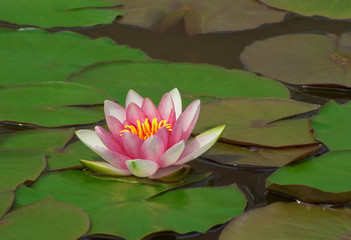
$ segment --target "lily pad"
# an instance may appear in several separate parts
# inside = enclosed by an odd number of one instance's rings
[[[3,191],[5,192],[0,192],[0,220],[4,214],[9,210],[13,202],[15,197],[13,192],[11,191]]]
[[[223,140],[234,144],[273,147],[283,147],[315,144],[316,142],[309,128],[309,119],[304,118],[298,119],[279,120],[281,119],[308,112],[317,109],[319,106],[291,100],[266,98],[257,99],[245,98],[235,98],[206,103],[202,105],[200,116],[195,128],[194,132],[199,133],[212,128],[216,126],[225,124],[226,128],[221,137]]]
[[[320,110],[317,115],[313,117],[311,123],[311,127],[314,128],[314,133],[317,139],[321,141],[331,150],[351,150],[351,127],[350,123],[351,115],[351,102],[340,105],[335,102],[331,101],[324,105]]]
[[[74,133],[74,129],[56,130],[41,129],[39,130],[32,130],[20,131],[16,133],[12,134],[8,134],[0,135],[0,150],[41,150],[45,151],[53,148],[62,149],[68,140],[72,137]]]
[[[214,225],[225,222],[244,211],[246,200],[242,194],[235,186],[219,187],[208,187],[165,191],[176,187],[171,185],[149,185],[134,183],[126,183],[109,180],[102,180],[86,176],[83,172],[75,170],[68,171],[51,173],[42,177],[30,188],[22,186],[16,191],[16,202],[17,206],[27,205],[46,196],[51,195],[57,200],[78,206],[89,214],[92,224],[89,234],[101,234],[116,235],[130,240],[139,239],[151,233],[168,230],[183,233],[194,231],[204,232]]]
[[[1,66],[0,75],[0,85],[9,85],[38,82],[55,81],[64,81],[70,73],[77,72],[83,67],[97,62],[117,59],[126,60],[144,60],[148,58],[142,51],[123,46],[120,46],[110,39],[106,38],[100,38],[93,40],[85,36],[71,32],[65,32],[49,33],[45,31],[37,29],[23,29],[16,31],[3,28],[0,32],[0,62]],[[1,11],[9,12],[14,7],[3,8],[0,6]],[[20,3],[16,2],[15,6],[20,6]],[[33,13],[41,17],[35,10]],[[27,13],[31,12],[25,7]],[[25,6],[29,4],[26,0]],[[50,19],[42,18],[46,21]],[[1,1],[0,5],[5,2]],[[12,5],[11,1],[7,1]],[[0,16],[3,16],[1,12]]]
[[[330,1],[310,0],[306,1],[286,0],[259,0],[262,2],[272,7],[285,10],[294,12],[302,15],[311,16],[322,16],[334,19],[346,19],[351,20],[351,7],[348,0],[336,0]]]
[[[301,85],[335,86],[342,87],[351,87],[351,33],[348,32],[338,36],[331,34],[293,34],[275,37],[260,41],[255,42],[244,50],[240,57],[241,60],[249,71],[259,73],[265,76],[282,81],[287,83]]]
[[[290,203],[284,203],[278,202],[267,206],[251,210],[241,215],[228,224],[221,234],[218,240],[230,240],[234,239],[247,240],[257,239],[258,235],[260,240],[311,240],[350,239],[351,233],[351,216],[320,206],[307,205],[299,204],[294,202]]]
[[[119,2],[124,5],[127,14],[120,21],[121,23],[138,26],[144,28],[154,28],[162,31],[172,27],[182,20],[184,20],[187,32],[190,34],[194,34],[214,32],[235,31],[255,28],[264,24],[282,21],[287,12],[273,9],[253,0],[234,0],[229,3],[225,0],[219,0],[215,1],[209,0],[150,0],[146,1],[140,0],[120,0]]]
[[[0,3],[0,20],[21,25],[30,25],[39,26],[44,28],[59,27],[93,26],[99,24],[107,24],[112,22],[117,16],[124,15],[126,12],[117,7],[118,2],[103,0],[77,0],[73,1],[67,0],[49,0],[45,1],[33,0],[18,0],[15,5],[11,0],[2,0]]]
[[[334,152],[330,152],[319,157],[318,158],[308,159],[302,162],[298,162],[292,165],[281,168],[276,171],[267,179],[266,184],[267,188],[273,191],[299,199],[306,202],[317,203],[351,203],[351,188],[350,184],[351,178],[351,172],[348,170],[351,169],[351,151],[336,151]]]
[[[20,184],[28,180],[33,181],[38,178],[41,172],[45,169],[46,165],[45,157],[44,156],[44,152],[30,151],[0,151],[0,191],[14,190]]]
[[[240,97],[266,97],[289,98],[289,93],[283,85],[270,79],[259,77],[253,74],[238,70],[227,70],[223,68],[209,65],[178,63],[170,63],[158,61],[132,62],[126,61],[115,61],[113,62],[97,64],[86,68],[78,74],[71,76],[67,81],[85,84],[105,91],[112,96],[117,97],[120,104],[124,105],[125,95],[130,88],[146,97],[150,97],[154,102],[158,102],[165,92],[177,87],[182,95],[183,103],[189,104],[192,101],[199,98],[204,101],[215,100],[219,98]]]
[[[222,164],[231,165],[255,166],[270,167],[281,167],[300,159],[305,157],[317,151],[321,146],[317,144],[315,145],[298,147],[286,148],[260,148],[252,147],[246,148],[230,144],[223,143],[218,141],[211,149],[202,156],[203,158],[215,161]]]
[[[47,198],[33,204],[16,210],[6,215],[0,222],[0,239],[17,239],[36,240],[40,239],[61,240],[63,239],[68,240],[74,240],[78,238],[88,231],[89,227],[89,218],[85,212],[74,206],[56,201],[50,197]]]
[[[104,100],[108,99],[113,100],[111,97],[102,91],[84,85],[60,82],[48,82],[46,83],[41,83],[0,88],[1,99],[0,100],[0,121],[8,121],[48,127],[54,127],[72,125],[78,125],[94,123],[104,119],[104,112],[93,109],[77,107],[83,105],[103,104]]]

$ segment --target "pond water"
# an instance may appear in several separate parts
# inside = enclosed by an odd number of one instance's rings
[[[94,38],[103,37],[109,37],[118,43],[142,50],[152,58],[173,62],[204,63],[222,66],[229,69],[245,69],[239,58],[245,47],[258,40],[262,40],[271,37],[294,33],[309,32],[325,32],[339,34],[346,31],[351,30],[351,23],[347,22],[327,20],[322,18],[311,19],[291,14],[283,21],[279,23],[268,24],[256,29],[231,33],[205,34],[190,36],[185,32],[184,22],[181,22],[171,29],[161,33],[124,25],[117,23],[88,28],[68,29]],[[295,201],[289,198],[270,193],[264,187],[266,178],[273,172],[275,168],[237,167],[224,166],[201,158],[190,163],[194,169],[207,170],[212,172],[216,175],[208,184],[215,186],[223,186],[236,183],[245,194],[248,201],[247,210],[276,201]],[[291,93],[293,99],[318,104],[324,103],[329,99],[337,98],[341,101],[351,98],[351,90],[347,89],[309,87],[296,87]],[[149,240],[187,239],[192,240],[213,240],[218,239],[219,234],[224,225],[220,225],[213,228],[205,234],[194,233],[183,235],[177,235],[173,233],[159,233],[145,238]],[[105,236],[88,236],[80,239],[82,240],[105,239],[120,239],[115,237]],[[21,26],[14,26],[3,23],[3,27],[18,28]],[[3,132],[8,129],[4,127]]]

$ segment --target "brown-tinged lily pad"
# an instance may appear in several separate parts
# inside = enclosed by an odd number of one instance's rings
[[[75,240],[77,239],[87,232],[90,226],[89,218],[85,212],[79,208],[65,203],[59,202],[50,197],[49,197],[35,203],[8,213],[0,222],[0,239],[17,239],[36,240],[40,239],[61,240]]]
[[[232,239],[249,240],[257,239],[264,240],[328,240],[335,239],[346,240],[351,239],[351,216],[336,211],[326,207],[300,204],[294,202],[290,203],[286,203],[278,202],[264,207],[253,209],[239,216],[227,225],[220,235],[219,240],[234,240]]]
[[[314,133],[317,139],[321,141],[331,150],[351,150],[351,126],[350,122],[351,116],[351,102],[346,103],[341,105],[333,101],[331,101],[324,105],[319,111],[317,115],[313,117],[311,122],[311,126],[314,130]]]
[[[244,145],[274,147],[283,147],[315,144],[316,142],[309,128],[309,118],[302,118],[282,120],[281,119],[316,110],[319,106],[291,100],[266,98],[257,99],[245,98],[235,98],[205,103],[201,107],[201,111],[200,116],[195,128],[194,132],[199,133],[212,128],[216,126],[225,124],[226,128],[220,139],[225,141],[236,144]]]
[[[311,16],[322,16],[334,19],[345,20],[351,20],[351,6],[349,0],[334,0],[330,1],[312,0],[305,1],[287,0],[259,0],[262,2],[272,7],[285,10],[294,12],[302,15]]]
[[[138,26],[144,28],[153,28],[159,30],[165,30],[177,24],[179,21],[184,20],[187,32],[190,34],[194,34],[214,32],[233,31],[243,30],[255,28],[267,23],[280,22],[284,17],[287,12],[268,7],[254,0],[234,0],[229,2],[226,0],[217,0],[215,1],[209,0],[134,0],[120,0],[119,2],[124,5],[124,9],[127,11],[127,15],[122,18],[120,22],[126,24]]]
[[[9,210],[14,200],[15,196],[13,192],[11,191],[3,191],[5,192],[0,192],[0,220],[4,214]]]
[[[44,156],[45,152],[31,151],[0,151],[0,191],[14,190],[20,184],[28,180],[34,181],[41,173],[45,169],[46,165],[45,157]]]
[[[292,84],[303,85],[333,86],[346,87],[351,87],[351,32],[346,32],[339,36],[331,34],[294,34],[275,37],[260,41],[255,42],[244,50],[240,57],[245,66],[249,71],[259,73],[265,76]]]
[[[306,202],[317,203],[328,203],[332,204],[347,203],[351,203],[351,170],[351,151],[333,151],[319,157],[305,160],[301,162],[297,162],[292,165],[286,166],[277,170],[267,179],[266,186],[270,190],[299,199]]]
[[[247,148],[230,144],[219,142],[217,142],[211,149],[202,156],[203,158],[215,161],[222,164],[231,165],[238,166],[236,165],[251,166],[274,167],[281,167],[307,156],[313,153],[318,150],[321,146],[320,144],[297,147],[283,148],[265,148],[249,147]]]

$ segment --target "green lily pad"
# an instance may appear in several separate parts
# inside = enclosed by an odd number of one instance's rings
[[[351,133],[351,127],[350,123],[351,115],[351,102],[340,105],[332,101],[324,105],[320,110],[317,115],[313,117],[311,122],[311,126],[314,130],[314,133],[317,139],[321,141],[331,150],[351,150],[351,143],[350,139]]]
[[[309,129],[309,119],[297,119],[279,120],[281,119],[308,112],[317,109],[319,106],[291,100],[266,98],[259,99],[243,98],[235,98],[206,103],[202,104],[199,119],[195,127],[194,132],[198,133],[203,132],[216,126],[226,124],[226,129],[220,138],[233,144],[273,147],[283,147],[314,144],[317,143]]]
[[[149,58],[143,52],[124,46],[120,46],[110,39],[106,38],[99,38],[94,40],[82,35],[70,32],[49,33],[45,31],[37,29],[22,29],[19,31],[4,29],[0,31],[0,62],[1,66],[0,75],[0,85],[9,85],[38,82],[55,81],[64,81],[68,75],[74,72],[78,72],[82,67],[98,62],[118,59],[125,60],[144,60]],[[8,12],[14,7],[6,8],[0,7],[1,10]],[[36,10],[32,12],[41,17]],[[43,18],[46,22],[49,19]],[[16,6],[21,4],[16,2]]]
[[[59,27],[93,26],[99,24],[107,24],[113,22],[116,17],[126,14],[121,8],[116,8],[118,2],[103,0],[91,0],[87,1],[83,0],[77,0],[73,1],[67,0],[49,0],[45,1],[31,0],[18,0],[15,5],[9,0],[2,0],[0,3],[0,20],[20,25],[30,25],[39,26],[44,28]]]
[[[259,73],[268,77],[292,84],[303,85],[335,86],[342,87],[351,87],[351,43],[351,33],[348,32],[338,36],[331,34],[294,34],[275,37],[260,41],[255,42],[244,50],[240,57],[241,60],[249,71]]]
[[[264,24],[282,21],[286,12],[270,8],[256,1],[250,0],[234,0],[229,3],[225,0],[219,0],[215,1],[207,0],[150,0],[146,1],[140,0],[120,0],[119,2],[124,5],[127,14],[120,21],[121,23],[138,26],[144,28],[151,28],[163,31],[177,24],[179,21],[184,20],[187,32],[190,34],[194,34],[214,32],[234,31],[250,29],[258,27]]]
[[[40,239],[61,240],[63,239],[68,240],[74,240],[78,238],[88,231],[90,223],[89,222],[89,218],[85,212],[74,206],[65,203],[59,202],[50,197],[47,198],[33,204],[16,210],[7,214],[0,222],[0,239],[17,239],[36,240]]]
[[[330,1],[310,0],[306,1],[286,0],[259,0],[262,2],[272,7],[285,10],[294,12],[302,15],[311,16],[322,16],[334,19],[346,19],[351,20],[351,6],[349,0],[336,0]]]
[[[104,119],[104,112],[93,109],[79,107],[76,105],[86,105],[103,104],[104,100],[108,99],[113,100],[111,97],[102,91],[84,85],[60,82],[48,82],[41,83],[0,88],[1,99],[0,100],[0,121],[5,121],[23,123],[48,127],[54,127],[72,125],[90,124]]]
[[[268,167],[281,167],[300,159],[305,157],[317,151],[321,146],[317,144],[315,145],[298,147],[286,148],[246,148],[230,144],[223,143],[218,141],[211,149],[202,156],[203,158],[215,161],[222,164],[231,165],[257,166]]]
[[[225,70],[224,68],[207,65],[179,63],[170,63],[158,61],[132,62],[126,61],[116,61],[112,62],[97,64],[86,68],[78,74],[70,76],[67,81],[85,84],[105,91],[112,96],[117,97],[120,104],[124,105],[125,97],[128,90],[132,89],[145,97],[150,97],[154,102],[158,102],[165,92],[177,87],[182,95],[183,103],[188,104],[193,100],[199,98],[204,101],[215,100],[219,98],[240,97],[266,97],[289,98],[289,94],[286,88],[282,84],[266,78],[259,77],[253,74],[238,70]]]
[[[228,224],[221,234],[218,240],[230,240],[234,239],[247,240],[257,239],[257,236],[261,240],[312,240],[350,239],[351,233],[351,216],[347,215],[325,207],[299,204],[294,202],[290,203],[284,203],[278,202],[264,207],[253,209],[241,215]]]
[[[68,171],[51,173],[42,177],[30,188],[22,186],[16,191],[16,202],[17,206],[27,205],[46,196],[51,195],[57,200],[78,206],[89,214],[92,224],[89,234],[101,234],[116,235],[130,240],[139,239],[151,233],[168,230],[183,233],[194,231],[204,232],[214,225],[225,222],[244,211],[246,200],[240,191],[234,186],[218,187],[219,188],[209,187],[165,191],[176,187],[172,185],[149,185],[134,183],[126,183],[108,180],[102,180],[86,176],[83,172],[75,170]]]
[[[68,140],[72,137],[74,133],[74,129],[56,130],[41,129],[39,130],[32,130],[20,131],[16,133],[0,135],[0,150],[40,150],[45,151],[53,148],[62,149]]]
[[[0,151],[0,191],[14,190],[20,184],[28,180],[34,181],[38,178],[41,172],[45,169],[46,165],[45,157],[43,152],[39,152],[35,151],[34,152],[28,151]]]
[[[4,214],[9,210],[14,200],[15,196],[13,192],[11,191],[3,191],[5,192],[0,192],[0,220]]]
[[[306,202],[317,203],[351,203],[351,185],[350,187],[351,175],[349,169],[351,169],[351,151],[337,151],[333,152],[330,152],[319,157],[318,158],[308,159],[302,162],[298,162],[292,165],[281,168],[276,171],[267,179],[266,184],[267,188],[273,191],[299,199]]]

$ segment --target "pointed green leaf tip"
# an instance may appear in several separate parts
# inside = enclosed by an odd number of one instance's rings
[[[116,168],[110,164],[106,162],[92,161],[84,160],[80,160],[81,164],[88,168],[88,169],[98,173],[110,175],[115,176],[123,176],[130,175],[129,172],[130,171],[125,171],[121,169]]]

